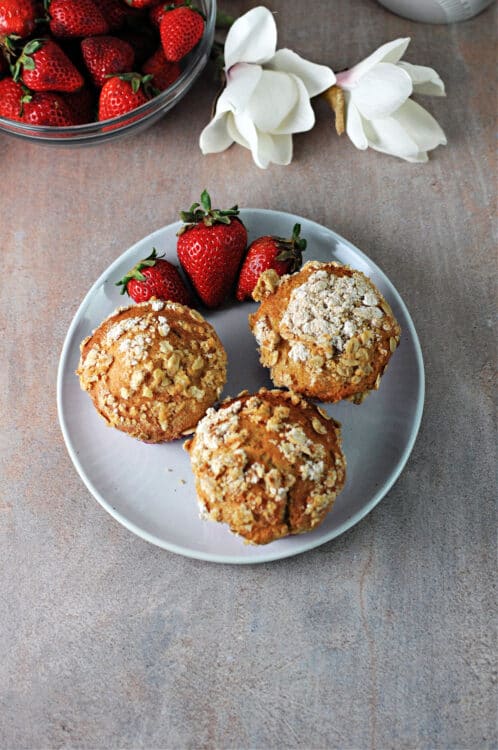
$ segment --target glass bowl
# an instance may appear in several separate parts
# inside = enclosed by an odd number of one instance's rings
[[[0,133],[7,133],[33,142],[63,146],[78,146],[91,145],[124,137],[138,132],[150,126],[178,103],[189,90],[204,68],[209,58],[214,37],[216,20],[216,0],[199,0],[196,4],[204,13],[206,20],[204,35],[198,45],[185,59],[185,66],[179,78],[166,90],[131,112],[108,120],[67,127],[53,127],[32,125],[0,117]]]

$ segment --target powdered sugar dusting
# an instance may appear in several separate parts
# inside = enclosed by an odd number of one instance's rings
[[[290,359],[296,362],[300,361],[304,362],[308,359],[310,355],[310,351],[304,344],[300,343],[294,343],[291,347],[289,351],[289,355]]]
[[[366,320],[376,322],[385,315],[378,305],[379,301],[367,279],[360,274],[337,276],[324,270],[317,270],[308,279],[291,293],[288,306],[282,318],[282,328],[286,328],[291,335],[326,346],[330,344],[341,353],[347,341],[354,336]],[[289,356],[296,361],[305,361],[305,346],[296,344],[291,347]]]

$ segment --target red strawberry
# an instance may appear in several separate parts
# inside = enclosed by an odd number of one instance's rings
[[[195,202],[188,212],[181,212],[181,217],[185,224],[178,234],[177,249],[178,258],[204,304],[209,307],[218,307],[227,298],[237,274],[247,241],[247,230],[238,217],[238,206],[225,210],[212,209],[209,195],[205,190],[201,196],[201,206]]]
[[[111,32],[121,29],[124,25],[128,14],[125,6],[121,0],[93,0],[105,18]]]
[[[84,80],[80,73],[70,60],[56,43],[48,40],[32,40],[26,44],[14,67],[14,81],[22,76],[23,83],[34,91],[45,91],[74,92],[83,86]]]
[[[124,73],[112,77],[107,80],[101,90],[99,101],[98,120],[104,120],[109,119],[129,112],[148,101],[149,97],[145,89],[151,80],[149,76],[142,77],[137,73]]]
[[[81,49],[84,62],[90,73],[93,83],[98,87],[102,87],[110,75],[132,71],[135,57],[133,48],[125,41],[116,37],[108,36],[97,36],[84,39],[81,43]]]
[[[36,12],[33,0],[0,0],[0,39],[7,36],[12,35],[22,38],[29,36],[33,31],[35,27]]]
[[[173,63],[166,60],[162,47],[159,47],[153,55],[146,61],[142,67],[142,72],[152,76],[152,85],[160,91],[165,90],[177,80],[181,73],[181,69],[178,63]]]
[[[38,92],[33,94],[30,100],[23,105],[23,112],[22,121],[35,125],[68,127],[76,124],[74,120],[70,109],[62,95],[52,92]]]
[[[115,282],[117,286],[122,286],[121,294],[127,293],[137,303],[146,301],[153,297],[164,300],[168,300],[187,305],[191,305],[191,296],[184,283],[177,268],[172,264],[158,256],[154,247],[150,256],[141,261],[119,281]]]
[[[25,90],[20,82],[15,82],[12,77],[6,77],[0,81],[0,116],[9,119],[17,121],[22,121],[22,112],[26,94]]]
[[[174,62],[178,62],[190,52],[202,38],[204,31],[204,18],[199,12],[190,7],[182,6],[167,11],[163,16],[160,22],[160,34],[162,46],[167,60]]]
[[[300,225],[296,224],[293,229],[292,237],[288,239],[272,236],[263,236],[257,239],[250,245],[239,275],[236,293],[237,300],[252,299],[252,293],[261,274],[266,270],[273,269],[280,276],[297,271],[301,267],[302,261],[302,253],[306,248],[306,240],[299,237],[301,229]]]
[[[104,34],[109,31],[109,26],[102,12],[92,0],[51,0],[48,11],[50,19],[50,30],[55,37],[83,37]]]

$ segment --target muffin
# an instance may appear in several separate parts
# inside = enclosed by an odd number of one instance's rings
[[[81,343],[81,357],[77,371],[82,389],[88,392],[97,410],[108,424],[143,441],[153,443],[172,440],[193,429],[206,411],[219,397],[226,379],[226,353],[212,326],[196,311],[178,303],[153,300],[117,310]]]
[[[257,312],[249,316],[250,327],[259,345],[261,363],[269,369],[274,386],[285,386],[309,397],[332,403],[347,398],[359,404],[371,390],[379,387],[381,377],[400,340],[400,328],[388,304],[374,284],[361,272],[335,262],[323,263],[315,261],[305,264],[299,273],[279,278],[273,270],[263,272],[253,293],[254,299],[262,302]]]
[[[202,517],[228,524],[232,532],[255,544],[265,544],[286,536],[308,532],[322,524],[345,480],[345,460],[341,450],[339,425],[324,411],[293,392],[262,389],[253,395],[243,391],[237,398],[224,401],[218,410],[210,409],[198,425],[194,437],[184,445],[190,455]]]

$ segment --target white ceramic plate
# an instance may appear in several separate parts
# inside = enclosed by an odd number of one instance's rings
[[[195,558],[224,563],[249,563],[266,562],[298,554],[333,539],[360,521],[385,495],[399,476],[411,452],[420,424],[424,398],[424,371],[419,341],[410,316],[400,296],[387,277],[365,254],[334,232],[309,220],[285,213],[258,209],[241,210],[241,217],[248,229],[250,241],[263,234],[290,236],[294,222],[302,223],[302,236],[309,240],[305,259],[334,260],[351,265],[367,274],[379,288],[392,307],[402,329],[401,343],[383,377],[379,391],[372,394],[359,407],[348,402],[327,406],[328,411],[342,423],[343,447],[348,463],[347,483],[326,520],[318,529],[308,534],[286,538],[261,547],[244,544],[243,540],[231,534],[226,526],[199,519],[189,459],[179,440],[169,444],[147,445],[108,427],[95,410],[88,395],[81,390],[75,372],[79,358],[79,343],[113,310],[124,302],[115,284],[138,260],[149,255],[153,247],[176,263],[176,235],[180,222],[160,229],[131,247],[106,270],[89,291],[71,323],[62,351],[58,374],[58,408],[61,427],[73,463],[90,492],[111,515],[131,531],[150,542],[168,550]],[[254,391],[263,386],[272,387],[267,372],[260,364],[255,342],[248,328],[247,315],[257,306],[253,303],[233,303],[205,315],[217,331],[228,353],[228,380],[223,396],[234,396],[243,389]]]

